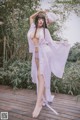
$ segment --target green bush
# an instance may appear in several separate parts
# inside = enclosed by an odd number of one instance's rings
[[[14,88],[27,88],[31,89],[36,87],[34,86],[36,85],[32,84],[31,77],[31,62],[27,61],[20,62],[22,61],[19,60],[14,61],[12,64],[11,64],[8,66],[7,70],[2,70],[4,71],[0,72],[1,77],[0,78],[0,84],[10,85]]]
[[[0,69],[0,84],[6,85],[10,85],[11,86],[15,89],[16,88],[23,88],[34,89],[36,88],[35,84],[32,83],[31,78],[31,62],[29,61],[23,61],[17,60],[12,63],[13,64],[8,65],[7,69],[6,70],[2,69],[4,68]],[[52,75],[51,80],[51,90],[52,92],[56,92],[70,94],[79,95],[80,93],[80,61],[75,62],[77,63],[67,62],[65,69],[64,74],[62,79],[60,79]]]
[[[67,64],[66,65],[64,74],[62,79],[56,78],[57,77],[52,77],[51,86],[51,90],[57,92],[69,94],[74,95],[79,95],[80,93],[80,61],[75,62],[77,63],[67,62]]]

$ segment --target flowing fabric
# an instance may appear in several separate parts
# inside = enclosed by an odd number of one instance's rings
[[[40,70],[40,74],[43,74],[45,82],[46,94],[46,98],[47,102],[52,102],[53,100],[53,95],[52,97],[50,88],[51,80],[51,71],[56,77],[60,78],[64,77],[63,76],[65,66],[68,56],[70,50],[70,46],[71,47],[69,43],[62,41],[64,42],[59,41],[59,43],[58,43],[52,39],[52,38],[48,29],[46,27],[45,30],[45,39],[44,36],[43,28],[41,28],[40,34],[38,47],[39,49],[39,60]],[[37,87],[37,93],[38,91],[38,82],[37,73],[37,69],[35,61],[35,49],[34,44],[30,36],[33,31],[34,33],[35,29],[35,25],[36,24],[32,23],[29,30],[27,35],[28,39],[29,49],[29,53],[32,53],[31,69],[31,75],[33,84],[34,83],[36,83]]]
[[[58,18],[57,17],[55,14],[56,13],[51,12],[47,12],[46,14],[47,18],[46,16],[46,22],[49,23],[49,24],[54,22],[57,21]]]

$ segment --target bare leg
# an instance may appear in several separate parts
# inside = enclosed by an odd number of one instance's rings
[[[34,110],[32,114],[34,115],[32,116],[36,118],[39,114],[42,108],[43,101],[42,96],[43,98],[44,88],[44,76],[41,74],[40,73],[39,61],[40,60],[36,59],[36,62],[38,70],[38,91],[37,100]]]

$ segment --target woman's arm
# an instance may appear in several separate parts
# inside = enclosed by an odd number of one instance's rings
[[[34,22],[34,18],[41,12],[45,13],[46,12],[41,10],[35,13],[30,16],[30,25]]]

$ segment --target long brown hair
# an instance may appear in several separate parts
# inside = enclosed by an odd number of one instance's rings
[[[36,35],[38,24],[38,20],[39,18],[43,19],[44,22],[42,26],[44,30],[44,39],[45,37],[45,28],[47,28],[46,20],[45,16],[41,13],[39,13],[35,18],[35,22],[34,20],[36,27],[36,31],[35,29],[34,38]]]

